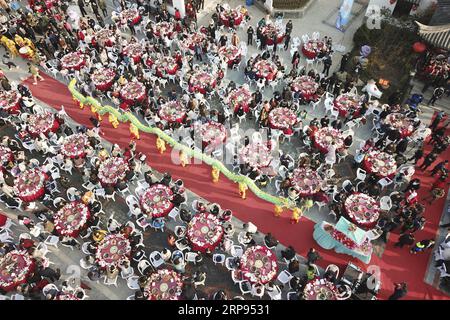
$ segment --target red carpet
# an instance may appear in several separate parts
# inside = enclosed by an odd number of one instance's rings
[[[285,245],[292,245],[300,255],[305,256],[310,247],[318,247],[312,237],[314,222],[303,218],[297,226],[289,223],[290,213],[286,212],[283,218],[273,218],[273,205],[259,199],[249,192],[246,201],[239,198],[237,185],[222,176],[218,184],[212,184],[210,168],[205,164],[190,165],[185,168],[172,163],[169,149],[161,156],[157,151],[155,145],[155,137],[141,132],[141,139],[137,145],[137,149],[147,155],[149,165],[161,172],[170,172],[174,178],[181,178],[188,189],[209,201],[219,203],[221,207],[231,209],[236,216],[243,221],[251,221],[257,225],[260,231],[265,233],[270,232]],[[398,236],[392,236],[381,259],[374,256],[370,265],[377,265],[381,268],[382,278],[382,287],[380,299],[388,298],[393,289],[392,282],[405,281],[409,284],[409,299],[450,299],[445,294],[424,283],[423,279],[426,269],[429,253],[415,256],[410,255],[406,248],[402,250],[393,249],[393,242]],[[89,108],[80,110],[73,101],[70,93],[65,85],[56,80],[44,75],[45,81],[34,86],[29,78],[26,82],[36,98],[59,110],[63,104],[66,111],[75,121],[91,127],[89,119],[91,115]],[[117,143],[122,147],[126,147],[130,140],[128,125],[124,124],[115,129],[111,126],[105,116],[101,128],[110,142]],[[436,201],[427,211],[429,222],[426,229],[417,235],[417,239],[434,238],[444,201]],[[364,268],[368,267],[351,257],[324,250],[319,249],[323,259],[318,262],[321,267],[325,267],[331,263],[344,267],[348,260]],[[428,185],[431,180],[425,178],[423,182],[426,190],[425,181]]]

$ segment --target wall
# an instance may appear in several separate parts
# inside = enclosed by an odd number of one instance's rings
[[[370,0],[369,4],[369,8],[372,5],[377,5],[381,8],[385,7],[391,11],[391,14],[394,10],[396,5],[396,2],[392,4],[391,4],[389,0]],[[424,11],[431,5],[434,3],[437,3],[437,0],[421,0],[417,10],[413,11],[412,9],[411,14],[417,14]]]
[[[429,7],[430,6],[437,3],[437,0],[421,0],[421,1],[416,11],[412,13],[417,14],[426,11]]]
[[[184,18],[186,13],[185,12],[185,4],[184,0],[173,0],[173,7],[171,6],[167,6],[167,11],[174,16],[175,10],[176,7],[180,12],[182,18]]]

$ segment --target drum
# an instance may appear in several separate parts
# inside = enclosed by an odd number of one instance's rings
[[[19,49],[19,54],[20,54],[22,58],[26,59],[31,60],[33,56],[33,50],[28,46],[24,46]]]

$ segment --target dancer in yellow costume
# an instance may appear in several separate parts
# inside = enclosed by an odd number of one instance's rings
[[[280,217],[283,211],[283,207],[278,205],[275,205],[274,212],[274,216],[276,217]]]
[[[180,163],[182,167],[187,167],[185,166],[189,163],[189,159],[186,153],[182,150],[181,150],[179,155]]]
[[[213,166],[212,169],[211,173],[213,182],[216,183],[219,181],[220,171],[217,167]]]
[[[129,128],[132,140],[133,139],[140,140],[140,137],[139,130],[134,124],[130,123],[130,128]]]
[[[247,184],[243,182],[239,182],[239,193],[241,197],[241,198],[245,200],[246,198],[246,192],[248,188]]]
[[[294,224],[298,223],[303,213],[301,209],[296,207],[292,210],[292,215],[290,220],[291,224]]]
[[[24,40],[20,35],[16,34],[14,37],[14,40],[16,44],[20,47],[22,47],[26,45]]]
[[[117,117],[114,114],[110,113],[109,114],[108,119],[109,121],[113,127],[113,128],[117,128],[119,126],[119,122]]]
[[[156,140],[156,146],[160,154],[163,154],[165,152],[166,148],[166,146],[165,141],[158,136]]]
[[[90,106],[91,107],[91,111],[94,115],[95,113],[95,115],[98,120],[98,121],[102,121],[102,119],[101,115],[97,113],[98,109],[99,108],[95,107],[92,103]]]
[[[18,56],[19,53],[17,49],[14,41],[10,39],[3,35],[0,39],[0,41],[5,48],[9,51],[13,58]]]

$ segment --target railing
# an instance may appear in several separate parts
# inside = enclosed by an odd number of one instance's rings
[[[130,112],[123,112],[116,109],[111,106],[102,106],[97,100],[92,97],[85,97],[75,89],[76,79],[72,79],[68,86],[68,88],[72,95],[73,99],[84,105],[88,105],[93,106],[98,114],[103,115],[107,113],[111,114],[117,118],[119,122],[125,123],[129,122],[136,126],[140,131],[152,134],[157,136],[174,148],[183,152],[192,158],[195,158],[204,162],[213,168],[217,168],[222,174],[230,180],[236,183],[245,183],[252,192],[258,197],[277,206],[290,209],[294,209],[296,207],[296,203],[287,198],[278,197],[264,192],[257,187],[253,180],[246,176],[240,174],[236,174],[227,169],[223,163],[201,152],[192,149],[178,142],[163,131],[158,128],[144,125]]]

